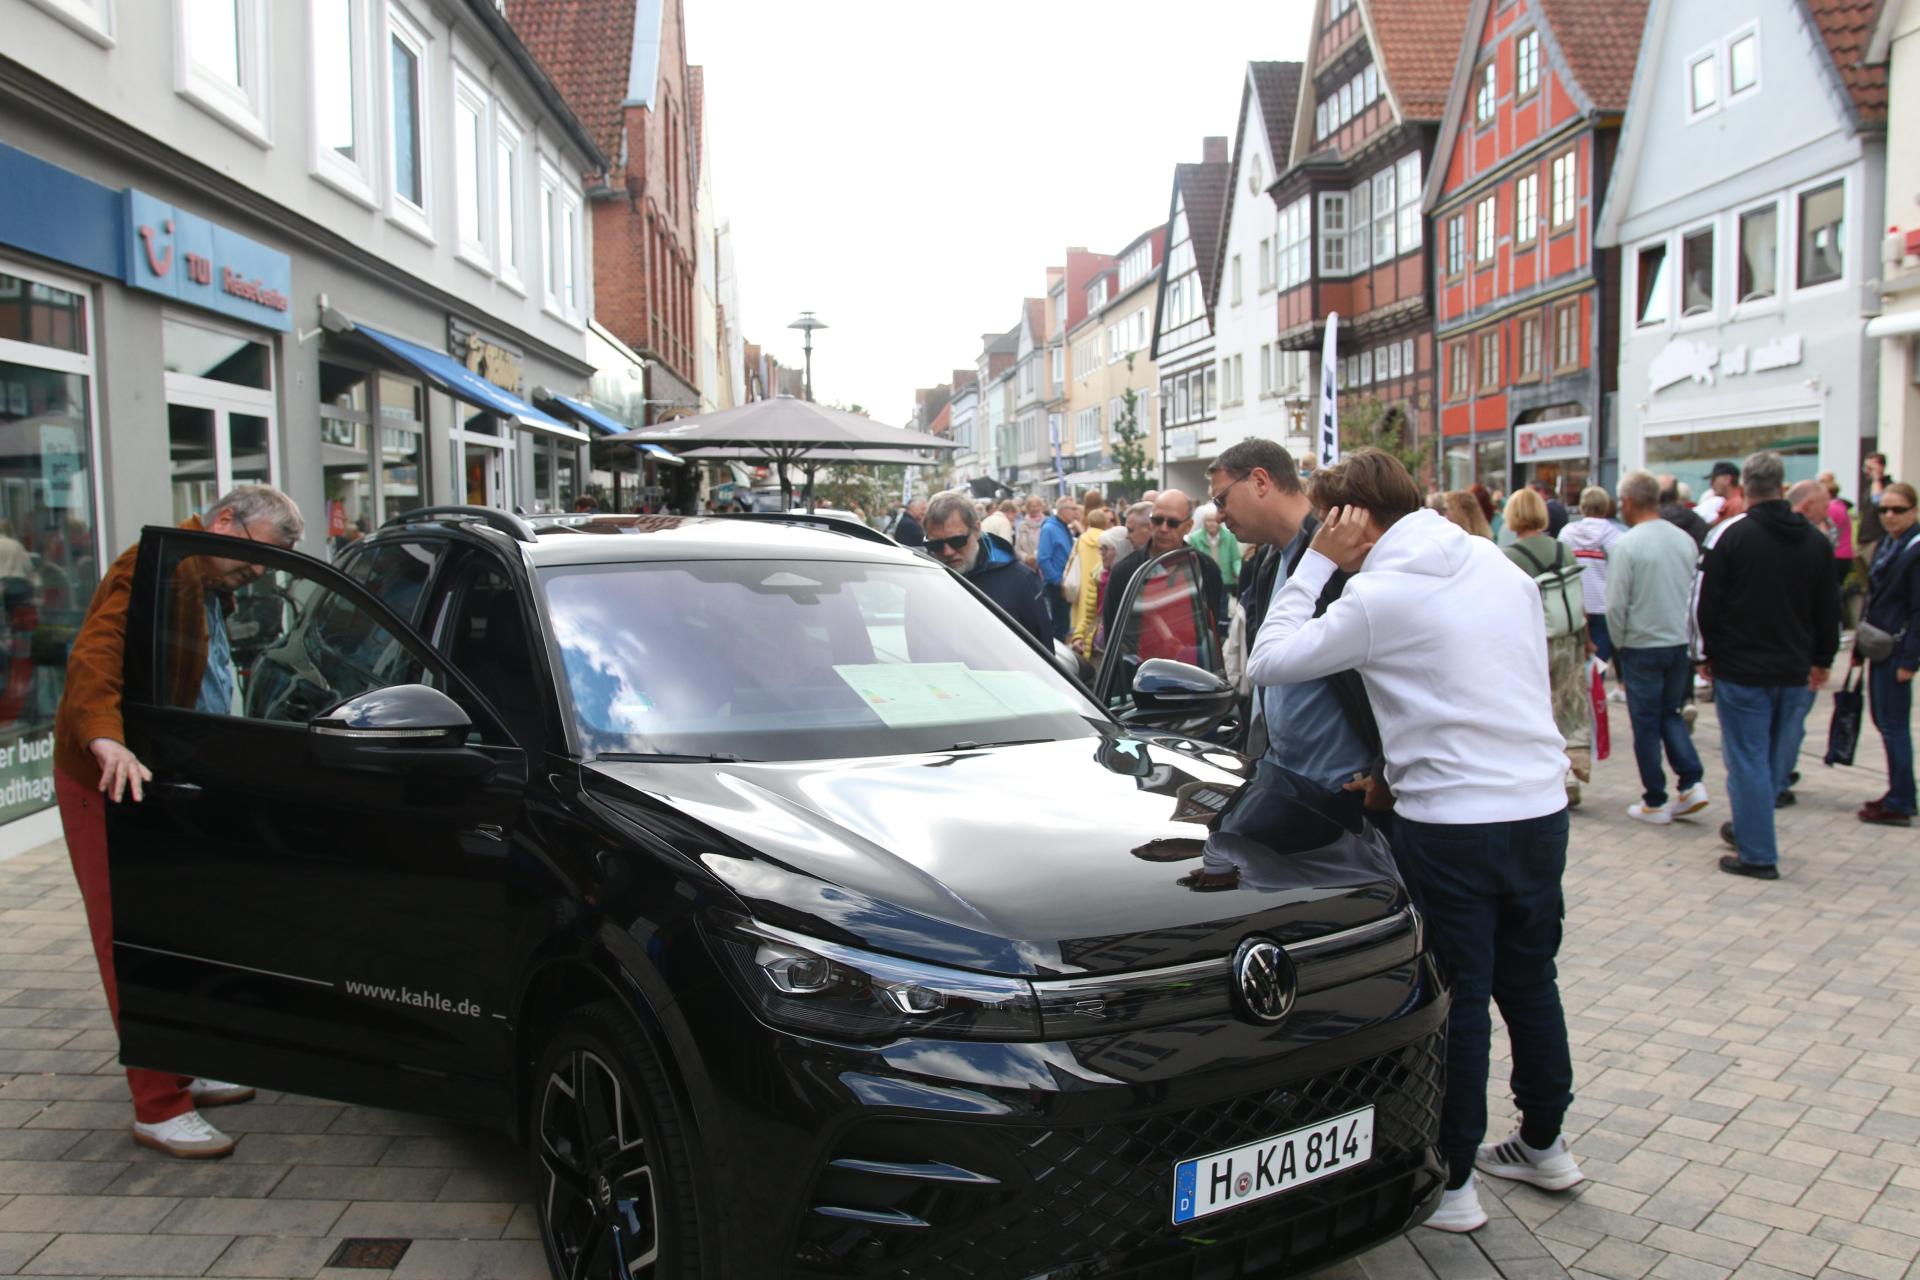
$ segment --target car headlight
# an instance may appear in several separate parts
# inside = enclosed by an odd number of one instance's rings
[[[1041,1029],[1037,1001],[1028,981],[977,974],[896,958],[809,937],[728,912],[712,916],[710,933],[760,1013],[770,1022],[800,1032],[843,1040],[882,1042],[904,1036],[1012,1041],[1040,1039]]]

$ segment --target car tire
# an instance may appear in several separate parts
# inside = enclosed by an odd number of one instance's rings
[[[538,1057],[530,1091],[529,1153],[539,1225],[550,1270],[558,1280],[689,1280],[700,1275],[699,1231],[691,1162],[671,1093],[656,1056],[628,1012],[610,1001],[574,1010],[560,1022]]]

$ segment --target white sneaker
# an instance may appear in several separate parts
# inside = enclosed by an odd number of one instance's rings
[[[1673,820],[1674,812],[1671,806],[1650,807],[1640,801],[1629,805],[1626,811],[1629,817],[1641,822],[1653,825],[1669,825]]]
[[[190,1110],[166,1121],[154,1124],[135,1122],[132,1127],[132,1137],[136,1143],[179,1158],[204,1159],[224,1157],[234,1151],[235,1141],[204,1121],[197,1111]]]
[[[1489,1219],[1479,1203],[1474,1175],[1470,1175],[1463,1187],[1444,1191],[1439,1207],[1425,1222],[1425,1226],[1445,1231],[1460,1233],[1470,1232],[1485,1225]]]
[[[204,1078],[196,1078],[188,1085],[188,1091],[197,1107],[213,1107],[244,1102],[253,1099],[256,1093],[253,1087]]]
[[[1607,700],[1613,703],[1625,703],[1627,699],[1623,688],[1616,688],[1609,692]]]
[[[1547,1191],[1565,1190],[1583,1181],[1584,1176],[1567,1150],[1564,1137],[1557,1137],[1551,1147],[1541,1151],[1529,1147],[1516,1132],[1503,1142],[1479,1147],[1475,1167],[1491,1176],[1525,1182]]]
[[[1690,702],[1681,708],[1680,714],[1689,735],[1693,733],[1697,718],[1697,710],[1694,704]]]
[[[1673,806],[1673,815],[1678,818],[1699,812],[1708,806],[1710,798],[1703,782],[1698,782],[1680,793]]]

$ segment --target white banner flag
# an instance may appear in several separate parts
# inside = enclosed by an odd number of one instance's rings
[[[1317,443],[1318,465],[1323,467],[1330,466],[1338,461],[1339,451],[1337,412],[1336,363],[1338,313],[1330,313],[1327,318],[1320,379],[1319,427]]]

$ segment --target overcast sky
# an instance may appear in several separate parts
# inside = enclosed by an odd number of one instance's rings
[[[1111,253],[1167,215],[1174,163],[1199,160],[1203,135],[1234,135],[1246,61],[1300,59],[1305,49],[1310,0],[810,0],[685,0],[689,61],[706,66],[706,107],[717,220],[731,222],[744,336],[798,367],[801,335],[785,326],[808,308],[831,327],[814,335],[815,398],[863,405],[878,418],[899,423],[911,414],[914,387],[936,385],[977,358],[981,334],[1014,326],[1022,297],[1044,295],[1046,267],[1063,263],[1068,244]]]

